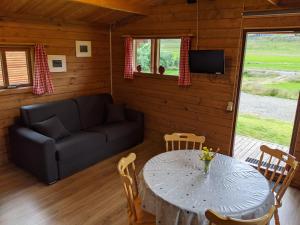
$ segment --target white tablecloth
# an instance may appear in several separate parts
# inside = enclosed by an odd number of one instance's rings
[[[230,157],[218,154],[212,162],[208,176],[205,177],[203,173],[203,164],[199,159],[199,151],[180,150],[168,152],[156,156],[147,162],[140,174],[139,184],[140,196],[144,210],[156,215],[156,223],[163,225],[203,225],[208,223],[205,217],[205,210],[211,209],[224,215],[242,219],[250,219],[259,217],[265,214],[274,203],[274,198],[268,181],[256,170],[248,165]]]

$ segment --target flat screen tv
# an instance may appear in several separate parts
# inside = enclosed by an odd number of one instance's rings
[[[189,53],[189,58],[190,72],[193,73],[200,73],[219,74],[224,74],[225,70],[225,59],[224,50],[191,50]]]

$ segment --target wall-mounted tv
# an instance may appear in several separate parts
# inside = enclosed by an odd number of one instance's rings
[[[225,57],[224,50],[192,50],[190,51],[189,52],[189,58],[190,72],[193,73],[200,73],[219,74],[224,74],[225,70]]]

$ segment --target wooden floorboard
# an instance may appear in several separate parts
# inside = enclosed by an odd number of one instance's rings
[[[1,178],[0,183],[0,224],[3,225],[124,225],[128,224],[126,210],[126,201],[116,169],[116,165],[118,160],[129,152],[133,152],[137,153],[137,168],[140,170],[148,159],[159,153],[164,151],[164,147],[148,140],[142,144],[128,151],[101,162],[89,168],[50,186],[45,185],[39,182],[33,177],[27,173],[11,164],[1,168],[0,169]],[[300,218],[299,214],[300,200],[300,191],[295,189],[290,188],[285,197],[283,205],[279,212],[281,217],[282,225],[299,225]]]
[[[285,152],[289,152],[289,147],[270,142],[264,141],[249,137],[242,136],[240,135],[236,135],[235,139],[234,150],[234,157],[242,161],[247,161],[245,160],[249,157],[256,159],[259,159],[261,153],[260,150],[260,146],[262,145],[266,145],[270,147],[271,148],[276,148],[284,151]]]

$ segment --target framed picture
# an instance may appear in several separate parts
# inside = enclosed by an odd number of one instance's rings
[[[66,61],[66,56],[64,55],[48,55],[48,63],[50,72],[67,72]]]
[[[91,45],[91,41],[76,41],[76,57],[91,57],[92,55]]]

